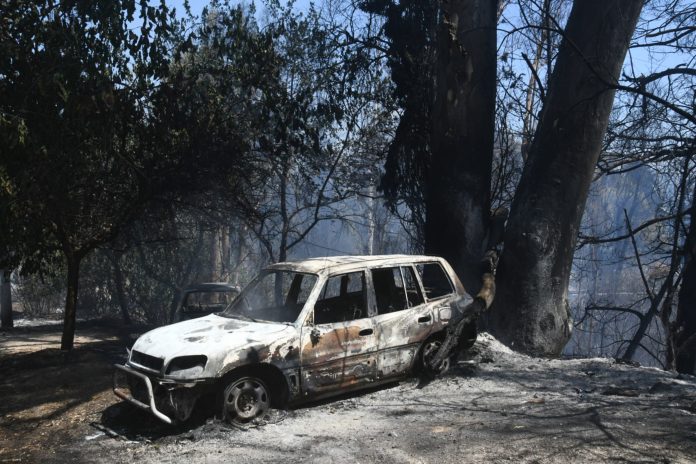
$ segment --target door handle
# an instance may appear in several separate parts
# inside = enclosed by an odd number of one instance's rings
[[[431,316],[429,315],[425,315],[427,316],[422,316],[418,318],[418,322],[421,323],[425,323],[431,321]]]
[[[368,329],[364,329],[358,332],[360,336],[365,336],[373,334],[373,329],[371,328],[366,328]]]

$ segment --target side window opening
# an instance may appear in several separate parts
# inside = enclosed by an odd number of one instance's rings
[[[419,264],[416,266],[424,288],[426,298],[430,300],[442,297],[450,294],[454,292],[454,289],[447,275],[439,263],[427,263],[423,264]]]
[[[414,307],[424,303],[424,299],[417,281],[413,267],[407,266],[409,267],[402,267],[401,270],[404,280],[407,298],[409,307]]]
[[[363,272],[355,272],[347,274],[333,276],[328,279],[314,307],[314,324],[325,324],[343,322],[367,317],[365,291],[365,280]]]
[[[374,288],[378,314],[385,314],[403,310],[408,308],[408,304],[405,291],[403,278],[399,266],[392,268],[381,268],[372,270],[372,277]]]
[[[289,307],[293,306],[301,310],[306,302],[313,287],[313,282],[309,279],[304,279],[302,274],[297,274],[292,281],[285,300],[285,306]]]

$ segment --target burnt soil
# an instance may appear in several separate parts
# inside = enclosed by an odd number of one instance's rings
[[[475,347],[443,376],[428,383],[414,379],[285,411],[274,410],[259,422],[236,428],[202,416],[185,426],[173,427],[162,424],[146,413],[120,401],[111,391],[112,363],[122,362],[133,331],[109,324],[80,323],[74,351],[65,354],[59,350],[60,325],[21,327],[0,335],[0,463],[19,462],[151,463],[166,462],[208,463],[225,462],[378,462],[382,463],[515,462],[696,462],[696,377],[618,363],[609,359],[538,359],[514,353],[486,334],[480,335]]]

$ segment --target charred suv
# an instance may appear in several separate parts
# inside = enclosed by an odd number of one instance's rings
[[[166,423],[187,421],[201,397],[214,398],[217,412],[227,421],[247,421],[264,414],[269,407],[286,405],[396,380],[407,375],[435,350],[444,336],[445,326],[468,296],[449,264],[441,258],[422,256],[391,255],[330,257],[271,265],[262,271],[223,312],[159,328],[145,334],[136,341],[125,365],[116,365],[113,390],[120,397],[152,413]]]

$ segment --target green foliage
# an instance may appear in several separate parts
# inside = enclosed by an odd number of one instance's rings
[[[118,309],[114,271],[117,262],[124,276],[125,299],[135,318],[162,322],[180,287],[210,275],[201,256],[211,247],[211,230],[232,225],[241,234],[255,232],[270,257],[281,258],[292,245],[300,243],[318,222],[346,214],[342,203],[376,181],[377,164],[395,118],[389,76],[369,50],[346,42],[339,25],[329,21],[313,8],[302,14],[275,1],[267,4],[268,17],[257,23],[254,7],[240,7],[223,0],[210,2],[199,17],[176,18],[163,2],[153,6],[145,0],[38,2],[12,1],[0,4],[0,227],[0,264],[52,277],[65,275],[66,264],[82,263],[80,306]]]
[[[3,2],[1,15],[4,19],[0,45],[4,58],[0,64],[0,102],[3,119],[0,125],[0,163],[4,175],[1,202],[9,213],[6,218],[14,224],[12,245],[22,257],[25,270],[34,270],[58,251],[79,256],[114,237],[120,225],[134,217],[143,201],[151,192],[153,175],[160,167],[160,160],[147,144],[147,98],[167,70],[167,41],[172,29],[172,17],[166,6],[151,7],[146,2],[124,1],[120,2]],[[135,34],[129,27],[138,8],[141,16],[140,34]]]

